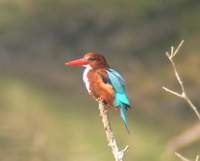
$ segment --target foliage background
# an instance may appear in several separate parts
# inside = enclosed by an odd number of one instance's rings
[[[111,0],[107,1],[81,0],[0,0],[0,131],[0,160],[7,161],[62,161],[66,160],[75,161],[86,161],[112,160],[112,156],[107,146],[96,103],[89,98],[82,82],[80,68],[64,68],[63,63],[67,60],[79,57],[88,51],[92,51],[104,54],[113,68],[117,69],[125,77],[127,84],[127,90],[134,107],[129,111],[128,116],[131,131],[131,135],[127,134],[120,120],[115,112],[110,112],[113,129],[121,146],[128,143],[131,147],[125,160],[151,161],[165,160],[176,160],[171,153],[168,153],[168,144],[172,139],[193,125],[197,120],[193,113],[183,101],[162,91],[161,86],[166,85],[172,88],[179,90],[171,68],[164,53],[172,45],[178,44],[181,39],[185,39],[185,45],[176,61],[179,70],[189,95],[196,105],[200,105],[200,79],[199,72],[200,62],[199,47],[200,35],[200,0],[136,0],[132,1],[126,0]],[[200,152],[199,141],[178,150],[191,158]]]

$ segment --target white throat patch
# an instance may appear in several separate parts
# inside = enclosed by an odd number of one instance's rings
[[[83,73],[83,80],[85,84],[86,88],[89,94],[91,92],[90,87],[89,81],[87,76],[88,72],[92,69],[90,65],[84,65],[84,67],[86,67]]]

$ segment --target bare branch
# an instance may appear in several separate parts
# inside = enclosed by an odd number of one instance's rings
[[[177,54],[184,42],[183,39],[175,50],[174,52],[174,48],[172,45],[171,50],[171,52],[166,52],[166,55],[172,65],[174,72],[176,78],[181,88],[182,92],[180,93],[176,92],[165,87],[162,87],[165,91],[183,99],[186,101],[195,113],[199,120],[200,120],[200,113],[198,111],[196,106],[195,106],[187,95],[184,87],[183,82],[180,77],[175,64],[174,59],[174,58]]]
[[[184,42],[184,40],[182,40],[178,46],[173,54],[174,58],[178,52],[183,44]]]
[[[192,161],[188,159],[179,153],[177,152],[175,152],[175,155],[183,161]],[[199,156],[197,154],[195,161],[198,161],[199,160]]]
[[[175,155],[183,161],[192,161],[186,158],[180,154],[176,152],[175,151]]]
[[[124,149],[120,150],[119,150],[116,139],[115,138],[110,125],[107,113],[105,112],[105,108],[103,102],[101,101],[99,101],[99,105],[100,115],[102,119],[102,121],[105,131],[108,143],[108,146],[110,146],[112,150],[113,155],[115,159],[115,161],[123,161],[124,156],[127,150],[128,150],[128,146],[127,145]]]
[[[162,87],[165,91],[172,94],[178,96],[176,97],[181,97],[182,99],[182,95],[176,92],[165,87]]]

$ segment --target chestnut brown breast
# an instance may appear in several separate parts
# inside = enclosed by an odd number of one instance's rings
[[[92,69],[88,72],[87,77],[89,82],[90,90],[91,94],[96,98],[102,98],[108,105],[113,106],[114,98],[114,92],[113,88],[110,84],[106,83],[105,78],[106,80],[107,75],[106,70],[94,70]]]

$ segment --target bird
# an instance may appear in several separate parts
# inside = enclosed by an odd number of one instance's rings
[[[77,59],[68,61],[63,64],[66,66],[79,66],[85,68],[83,74],[83,80],[85,84],[87,90],[90,96],[92,96],[95,100],[99,102],[101,100],[106,106],[107,107],[105,111],[106,111],[111,108],[116,109],[116,110],[121,118],[129,134],[128,122],[127,124],[127,122],[126,111],[131,108],[131,104],[127,96],[126,90],[125,87],[125,82],[123,78],[117,71],[113,69],[108,65],[107,61],[103,55],[91,52],[85,54],[82,58]]]

